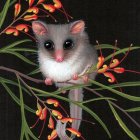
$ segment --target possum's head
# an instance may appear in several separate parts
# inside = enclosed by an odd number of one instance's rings
[[[32,24],[32,28],[35,35],[38,41],[39,51],[43,51],[41,52],[50,59],[52,59],[57,62],[59,62],[59,63],[71,58],[74,53],[79,50],[82,49],[83,46],[88,46],[85,44],[89,43],[88,41],[88,37],[84,30],[85,28],[85,22],[81,20],[80,20],[67,24],[59,24],[61,25],[46,24],[40,21],[34,21]]]

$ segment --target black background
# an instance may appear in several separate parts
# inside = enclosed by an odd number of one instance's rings
[[[135,45],[140,45],[140,0],[103,0],[62,0],[63,4],[65,8],[74,18],[74,20],[83,19],[86,23],[86,30],[88,33],[92,44],[96,44],[95,43],[97,39],[100,43],[113,44],[116,39],[118,40],[118,46],[121,48],[128,47],[132,43]],[[19,140],[20,134],[20,127],[21,123],[20,118],[20,109],[13,101],[10,97],[1,86],[0,88],[0,140]],[[90,108],[94,110],[104,121],[107,125],[112,135],[112,140],[128,140],[130,139],[122,130],[116,121],[113,117],[113,115],[109,109],[107,103],[102,101],[90,104]],[[108,137],[100,125],[96,121],[94,126],[83,122],[80,130],[86,139],[87,140],[108,140]],[[19,60],[14,57],[11,57],[7,55],[0,55],[0,64],[5,66],[14,68],[25,73],[30,72],[31,68]],[[140,63],[139,59],[140,51],[135,51],[130,53],[128,58],[123,63],[124,68],[140,71]],[[134,133],[140,138],[140,130],[124,115],[118,111],[121,116],[125,122]],[[127,74],[129,73],[119,76],[118,82],[122,82],[129,81],[134,81],[139,80],[139,76],[135,74]],[[1,47],[12,42],[13,40],[17,40],[19,39],[14,37],[3,35],[0,38],[0,45]],[[135,103],[118,98],[120,99],[118,104],[124,108],[134,107],[140,105],[139,103]],[[123,91],[133,95],[139,96],[139,92],[140,88],[132,88],[124,89]],[[34,122],[36,117],[31,115],[27,113],[26,116],[30,125]],[[5,25],[5,28],[12,19],[13,15],[9,11]],[[132,113],[132,117],[134,117],[140,124],[140,113]],[[32,98],[26,98],[26,102],[32,106],[36,105]],[[103,83],[107,80],[103,77],[97,76],[96,80]],[[66,23],[66,19],[62,16],[57,18],[60,23]],[[86,91],[85,98],[96,97],[96,96]],[[86,113],[84,113],[84,119],[91,119],[91,121],[95,121]],[[12,76],[10,73],[1,72],[0,74],[10,77]],[[37,60],[37,56],[30,56],[31,59]],[[16,95],[18,93],[17,89],[12,88]],[[104,51],[104,55],[108,55],[108,51]],[[23,35],[18,38],[28,38]],[[44,140],[46,136],[44,132],[44,137],[40,140]],[[48,23],[52,23],[52,21],[47,19]],[[29,47],[36,45],[34,44],[29,44]],[[1,8],[5,1],[2,0]],[[101,94],[107,94],[106,90],[105,92]],[[108,95],[113,96],[112,93]]]

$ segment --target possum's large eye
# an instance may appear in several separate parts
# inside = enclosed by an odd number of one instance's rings
[[[53,50],[54,49],[54,45],[53,41],[49,40],[44,43],[44,47],[48,50]]]
[[[72,49],[74,45],[73,41],[70,39],[68,39],[64,42],[63,47],[66,51],[67,50]]]

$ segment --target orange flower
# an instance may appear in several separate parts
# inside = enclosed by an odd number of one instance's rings
[[[70,118],[65,118],[61,119],[62,124],[63,123],[67,123],[68,122],[72,123],[74,119]]]
[[[37,4],[43,3],[45,0],[39,0]]]
[[[16,3],[15,6],[15,11],[14,15],[16,18],[19,14],[21,10],[21,4],[20,3]]]
[[[98,57],[97,69],[98,69],[103,65],[104,61],[104,57],[100,56],[102,57]]]
[[[20,24],[16,26],[16,29],[20,31],[28,32],[29,30],[28,26],[25,24]]]
[[[103,68],[99,69],[98,72],[99,73],[103,73],[107,71],[108,67],[107,65],[103,65]]]
[[[36,111],[36,115],[39,116],[42,114],[42,108],[40,104],[38,102],[37,104],[37,109],[39,110]]]
[[[33,5],[34,1],[35,0],[28,0],[29,2],[29,7],[31,7]]]
[[[53,0],[54,4],[54,6],[56,9],[60,9],[62,6],[61,2],[59,1],[61,0]]]
[[[113,72],[120,73],[124,73],[125,69],[121,67],[117,67],[113,69],[115,71]]]
[[[63,116],[62,115],[59,111],[55,110],[52,110],[52,113],[53,115],[58,117],[58,119],[62,119]]]
[[[35,20],[39,17],[38,16],[34,14],[32,15],[28,15],[24,16],[24,20],[26,21]]]
[[[49,99],[45,102],[48,104],[52,104],[56,107],[60,106],[59,105],[59,102],[57,100],[51,99]]]
[[[116,79],[113,74],[109,72],[105,72],[104,75],[105,77],[109,77],[108,81],[111,83],[113,83],[117,80]]]
[[[42,4],[44,8],[50,12],[51,13],[53,13],[55,11],[55,7],[53,5],[49,4]]]
[[[111,68],[113,68],[119,65],[119,63],[120,63],[118,59],[113,59],[113,62],[108,66]]]
[[[65,130],[67,130],[78,137],[81,137],[81,133],[76,130],[77,129],[72,128],[68,128]]]
[[[47,115],[47,108],[45,106],[45,109],[44,107],[40,116],[40,120],[45,120]]]
[[[54,140],[57,136],[57,131],[55,130],[53,130],[51,134],[51,135],[48,136],[48,140]]]
[[[30,13],[33,12],[34,14],[38,14],[39,10],[37,7],[34,7],[30,8],[26,11]]]
[[[9,28],[4,32],[7,34],[13,34],[14,36],[18,36],[19,35],[19,31],[17,29],[13,28]]]
[[[48,127],[51,129],[54,129],[54,122],[51,116],[50,115]]]

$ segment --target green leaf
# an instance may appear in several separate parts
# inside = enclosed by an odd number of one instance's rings
[[[140,81],[135,81],[137,82],[126,82],[117,84],[109,85],[107,86],[112,88],[123,87],[127,87],[140,86]],[[104,90],[106,88],[95,88],[97,89],[93,89],[96,90]]]
[[[115,50],[113,49],[120,50],[120,48],[116,47],[116,48],[113,46],[109,44],[100,44],[99,46],[97,45],[93,46],[98,50],[101,48],[102,49],[112,49]]]
[[[38,138],[36,138],[36,137],[31,131],[27,123],[25,116],[24,107],[24,103],[22,90],[19,78],[17,76],[19,87],[20,97],[21,111],[22,123],[22,127],[25,129],[22,129],[26,132],[24,133],[28,133],[34,140],[38,140]],[[23,132],[21,128],[21,130],[21,135]]]
[[[23,61],[31,65],[37,66],[38,65],[34,63],[22,55],[16,52],[8,51],[3,51],[3,53],[11,54],[17,57]]]
[[[108,129],[104,123],[98,116],[97,114],[92,111],[92,110],[85,106],[80,103],[79,103],[75,101],[73,101],[67,98],[63,97],[62,96],[47,92],[33,87],[30,87],[31,89],[39,93],[48,95],[49,96],[50,96],[63,100],[67,102],[72,103],[80,107],[87,112],[94,118],[95,118],[104,129],[108,135],[109,137],[110,139],[111,137],[111,135]]]
[[[22,43],[31,42],[31,40],[27,39],[23,39],[25,40],[15,41],[15,42],[4,47],[0,48],[0,54],[3,50],[4,51],[8,49],[10,49],[14,47],[22,44]]]
[[[10,0],[7,0],[5,4],[3,9],[0,14],[0,30],[5,20],[8,10],[10,2]]]
[[[21,52],[28,52],[37,53],[37,50],[33,49],[23,48],[13,48],[15,49],[11,48],[13,49],[8,49],[8,51],[12,51]]]
[[[109,103],[110,109],[111,107],[112,112],[114,115],[114,116],[123,130],[125,131],[128,136],[134,140],[138,140],[140,139],[136,137],[128,128],[119,116],[113,106]]]
[[[140,107],[134,107],[136,108],[131,108],[124,111],[131,112],[139,112],[140,111]]]
[[[112,100],[116,101],[116,99],[109,97],[101,97],[92,99],[90,99],[79,103],[85,104],[86,103],[90,103],[95,101],[106,100]]]
[[[90,79],[90,81],[91,83],[96,85],[100,87],[108,90],[124,98],[128,99],[132,101],[140,101],[140,97],[132,96],[124,93],[111,88],[111,87],[104,85],[96,81]]]
[[[130,48],[125,48],[123,49],[119,50],[113,54],[115,55],[113,56],[119,55],[119,54],[127,52],[129,49]],[[112,54],[111,54],[105,58],[105,61],[110,60],[108,59],[112,58]],[[140,47],[132,47],[131,46],[130,51],[138,49],[140,49]]]
[[[40,73],[40,69],[38,68],[36,68],[36,69],[29,73],[28,75],[31,75],[29,76],[34,75],[36,75],[34,74]]]
[[[11,85],[18,86],[18,84],[14,81],[1,77],[0,76],[0,81],[4,81],[3,82]],[[31,96],[31,94],[26,88],[22,87],[23,90]]]
[[[20,105],[20,101],[18,97],[14,95],[14,94],[10,89],[4,82],[0,81],[3,86],[9,94],[14,101],[19,105]],[[35,113],[35,110],[31,109],[29,106],[25,105],[25,109],[33,113]]]
[[[10,2],[10,6],[12,6],[16,1],[17,3],[17,0],[13,0]]]

